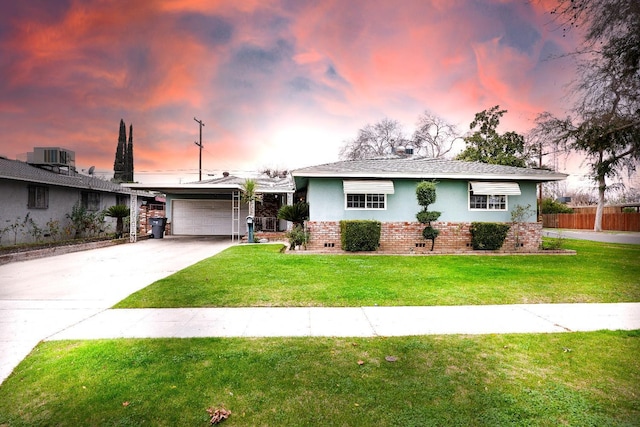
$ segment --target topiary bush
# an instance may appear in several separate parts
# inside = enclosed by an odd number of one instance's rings
[[[351,252],[362,251],[375,251],[380,246],[381,224],[379,221],[369,220],[340,220],[341,242],[342,250]]]
[[[509,225],[500,223],[478,222],[472,222],[471,225],[470,230],[472,238],[471,240],[472,246],[474,250],[499,250],[503,245],[510,227]]]
[[[436,182],[421,181],[416,188],[416,195],[418,204],[424,208],[416,215],[418,222],[428,225],[423,230],[422,234],[425,239],[432,241],[431,250],[432,252],[434,248],[435,240],[439,236],[439,231],[431,226],[431,221],[437,221],[441,214],[441,212],[435,211],[428,211],[428,206],[436,201]]]

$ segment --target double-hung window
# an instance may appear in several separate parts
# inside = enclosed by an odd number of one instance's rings
[[[28,186],[28,208],[33,209],[48,209],[48,203],[49,191],[48,187],[33,185]]]
[[[387,194],[394,194],[393,182],[386,180],[370,180],[366,181],[358,180],[345,180],[343,183],[345,198],[345,209],[350,210],[385,210],[387,207]]]
[[[508,209],[508,195],[521,195],[518,183],[508,182],[469,182],[469,210],[495,210],[504,211]]]

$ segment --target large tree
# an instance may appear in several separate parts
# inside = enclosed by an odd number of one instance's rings
[[[567,149],[583,154],[590,167],[590,173],[598,188],[598,204],[594,226],[595,231],[602,231],[602,218],[608,179],[617,177],[625,171],[633,172],[640,161],[640,2],[636,0],[561,0],[558,7],[551,12],[557,15],[566,32],[578,27],[583,27],[585,36],[583,44],[577,51],[579,77],[572,90],[577,100],[569,117],[559,118],[545,112],[537,118],[537,129],[555,143]]]
[[[406,147],[409,142],[404,133],[400,122],[386,118],[372,125],[368,124],[359,130],[356,138],[345,142],[340,152],[340,157],[346,160],[350,160],[365,159],[395,153],[398,147]]]
[[[498,133],[497,129],[501,118],[508,110],[500,110],[499,104],[487,110],[475,114],[475,118],[470,125],[470,129],[475,131],[470,135],[464,138],[466,146],[465,150],[458,155],[455,159],[467,161],[476,161],[485,163],[511,166],[526,167],[528,155],[526,149],[524,137],[518,133],[510,131],[503,134]]]
[[[411,144],[417,152],[430,158],[444,158],[452,151],[454,143],[457,139],[461,139],[461,135],[456,126],[449,123],[440,117],[428,111],[424,111],[418,118],[417,127],[414,132]]]

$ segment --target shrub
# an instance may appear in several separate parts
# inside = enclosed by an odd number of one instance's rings
[[[562,235],[558,235],[560,236],[546,238],[542,241],[542,245],[541,246],[543,250],[562,250],[563,248],[564,243],[564,239]]]
[[[124,205],[114,205],[107,209],[105,213],[106,216],[112,217],[116,218],[116,238],[120,238],[123,234],[124,224],[124,219],[130,215],[130,210],[128,206]]]
[[[381,222],[372,220],[345,220],[340,221],[341,241],[342,250],[353,252],[360,251],[376,251],[380,244]]]
[[[507,233],[510,228],[508,224],[481,222],[472,222],[470,230],[472,237],[471,243],[474,250],[496,250],[501,248],[506,238]]]
[[[277,217],[284,220],[292,222],[294,226],[298,225],[302,225],[309,217],[309,207],[308,203],[304,202],[299,202],[292,205],[284,205],[278,210]]]
[[[309,240],[309,232],[304,230],[304,229],[301,225],[297,225],[285,234],[289,241],[290,246],[289,249],[294,250],[298,246],[306,246],[306,244]]]
[[[568,213],[573,213],[573,210],[567,206],[550,198],[542,199],[540,209],[542,214],[547,214]]]
[[[423,224],[428,224],[432,221],[437,221],[441,214],[441,212],[435,211],[427,211],[423,210],[423,211],[418,212],[417,216],[416,214],[417,221]]]

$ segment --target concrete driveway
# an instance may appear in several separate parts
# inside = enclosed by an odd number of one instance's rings
[[[4,380],[24,357],[41,341],[60,331],[102,312],[127,296],[162,278],[219,252],[233,244],[230,239],[207,237],[168,237],[161,239],[153,239],[127,244],[7,264],[0,266],[0,383]]]

